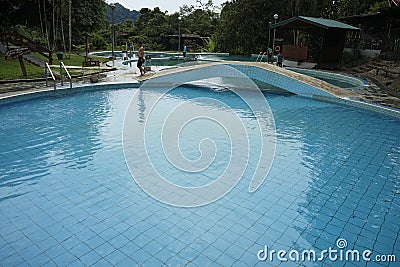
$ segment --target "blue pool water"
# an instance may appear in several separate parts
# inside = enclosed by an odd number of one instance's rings
[[[235,61],[256,61],[257,57],[254,57],[246,55],[229,55],[229,53],[208,53],[205,52],[201,53],[191,53],[187,54],[187,62],[207,63],[217,61],[228,61],[226,60]],[[183,57],[181,52],[160,52],[146,51],[146,56],[151,56],[151,61],[147,59],[147,64],[158,66],[172,66],[183,63]],[[93,52],[89,55],[107,57],[111,57],[112,53],[111,51],[104,51],[100,52]],[[128,64],[128,62],[137,62],[137,53],[133,53],[127,55],[131,57],[123,64]],[[122,58],[124,53],[120,52],[115,52],[114,54],[116,58]]]
[[[268,176],[259,189],[251,194],[247,191],[250,178],[246,176],[224,197],[208,205],[194,208],[182,208],[170,206],[157,201],[144,192],[134,181],[125,163],[122,142],[122,129],[126,110],[133,95],[138,89],[127,88],[116,90],[107,90],[76,94],[72,96],[45,98],[0,106],[0,266],[29,265],[33,266],[52,265],[85,266],[89,265],[152,266],[255,266],[345,266],[398,266],[400,246],[400,158],[400,120],[362,109],[316,101],[292,95],[279,95],[264,93],[275,118],[277,141],[275,158]],[[393,263],[331,261],[326,258],[320,262],[280,262],[275,256],[273,261],[260,261],[256,255],[267,246],[271,250],[314,250],[320,252],[331,247],[337,249],[336,242],[340,237],[347,241],[346,249],[371,250],[372,256],[396,254],[398,261]],[[244,103],[229,91],[180,87],[171,92],[161,104],[192,102],[196,108],[211,110],[216,113],[224,111],[222,107],[206,101],[192,101],[197,97],[213,98],[228,104],[242,118],[252,134],[253,116]],[[204,139],[204,131],[189,130],[181,135],[194,147],[191,154],[190,146],[182,148],[190,160],[199,157],[196,140]],[[215,159],[223,165],[228,148],[224,142],[218,140],[225,133],[208,129],[220,149]],[[221,168],[216,168],[193,184],[206,184]],[[136,104],[139,118],[146,107],[146,97]],[[163,160],[163,153],[154,153],[155,159]],[[198,123],[195,127],[214,127]]]

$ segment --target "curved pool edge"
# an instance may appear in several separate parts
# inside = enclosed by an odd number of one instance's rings
[[[94,84],[73,84],[72,90],[67,86],[58,86],[56,91],[52,87],[48,87],[41,89],[25,91],[16,91],[11,93],[5,94],[0,94],[0,106],[3,105],[11,104],[23,101],[36,99],[43,97],[53,97],[71,95],[75,93],[80,93],[89,91],[100,90],[116,89],[133,88],[139,88],[141,84],[137,81],[129,82],[123,81],[125,82],[101,82]]]
[[[352,85],[353,86],[345,87],[340,87],[347,90],[349,90],[366,87],[370,86],[369,82],[366,80],[356,76],[344,73],[340,73],[327,71],[323,70],[307,69],[298,68],[294,67],[290,67],[286,69],[288,69],[297,73],[299,73],[315,78],[319,79],[324,80],[324,78],[332,79],[333,78],[337,79],[340,82],[344,82]]]
[[[230,66],[239,70],[245,74],[250,78],[261,79],[261,81],[267,82],[271,84],[296,94],[307,96],[314,95],[312,94],[327,96],[342,98],[346,97],[348,98],[357,97],[356,93],[338,87],[316,78],[311,77],[306,75],[294,72],[287,69],[278,67],[274,65],[262,63],[252,62],[228,61],[222,62],[213,62],[205,64],[190,66],[184,66],[146,75],[138,78],[138,81],[145,81],[162,76],[173,74],[174,76],[178,73],[188,73],[191,71],[195,71],[201,68],[209,68],[214,66],[223,65]],[[294,89],[287,86],[288,81],[296,82],[299,87]],[[267,71],[262,73],[259,71]]]
[[[294,72],[284,68],[280,68],[275,65],[251,62],[228,61],[230,62],[215,62],[207,64],[183,67],[166,70],[141,77],[137,79],[142,82],[152,80],[153,86],[172,86],[176,83],[177,73],[188,73],[197,69],[213,66],[226,65],[234,67],[253,79],[263,80],[256,76],[255,71],[263,70],[273,74],[273,76],[268,76],[264,81],[296,94],[300,96],[310,98],[321,101],[333,102],[339,104],[350,105],[370,110],[400,118],[400,110],[398,109],[369,102],[360,100],[360,95],[350,90],[338,87],[316,78],[311,77],[304,74]],[[282,85],[282,80],[286,80],[291,79],[297,82],[301,88],[301,90],[296,91],[290,90],[293,88],[284,88]],[[157,77],[163,77],[167,75],[171,75],[176,78],[164,79],[162,84],[155,82]],[[306,87],[306,93],[300,91],[305,87]],[[364,80],[363,82],[363,86],[367,86]],[[310,87],[312,91],[309,90]]]
[[[72,91],[66,86],[59,86],[56,91],[51,87],[41,89],[26,91],[18,91],[5,95],[0,95],[0,105],[12,104],[18,102],[35,99],[43,97],[49,97],[71,95],[78,93],[94,90],[123,89],[126,88],[138,88],[145,82],[157,77],[179,73],[187,72],[201,68],[213,66],[224,65],[232,66],[252,78],[256,78],[254,72],[254,67],[256,71],[263,70],[273,74],[274,77],[267,77],[275,81],[275,85],[283,89],[288,90],[282,84],[282,79],[290,79],[298,83],[317,89],[312,93],[301,94],[291,91],[297,94],[301,97],[310,98],[319,101],[331,102],[343,105],[348,105],[373,111],[400,119],[400,109],[393,108],[386,106],[360,100],[355,93],[346,91],[345,89],[337,87],[328,83],[312,77],[283,68],[268,64],[249,62],[229,61],[231,62],[214,62],[205,64],[168,69],[158,72],[149,74],[142,77],[137,77],[137,80],[131,81],[123,81],[101,82],[94,84],[74,84]],[[156,83],[152,86],[165,86],[165,83],[161,84]],[[174,86],[174,81],[172,80],[167,86]],[[268,79],[263,81],[272,82]],[[246,72],[245,67],[249,67]],[[327,88],[320,88],[326,86]]]

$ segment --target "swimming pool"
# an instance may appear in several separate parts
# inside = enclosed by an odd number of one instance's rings
[[[201,53],[191,53],[187,54],[187,60],[191,61],[195,60],[200,62],[204,61],[208,62],[213,61],[235,60],[236,61],[255,61],[256,57],[249,56],[245,55],[231,55],[228,53],[211,53],[203,52]],[[181,52],[166,52],[146,51],[146,55],[151,57],[155,65],[159,65],[163,66],[165,65],[169,66],[179,64],[183,62],[183,57]],[[111,51],[103,51],[99,52],[91,52],[90,55],[97,56],[107,57],[111,57],[112,53]],[[124,57],[122,52],[114,52],[115,57],[120,58]],[[132,61],[137,61],[136,53],[131,54]]]
[[[228,53],[191,53],[187,55],[187,61],[185,62],[181,53],[167,52],[156,52],[150,51],[145,54],[151,56],[151,62],[146,63],[155,66],[175,66],[181,64],[187,65],[190,64],[200,64],[212,62],[231,61],[250,62],[254,62],[258,61],[258,55],[231,55]],[[359,78],[353,76],[325,71],[311,69],[293,68],[289,67],[290,70],[299,73],[319,79],[336,86],[343,88],[350,89],[359,88],[364,86],[368,86],[368,82]],[[136,55],[133,55],[132,58],[123,61],[122,64],[136,67],[136,64],[131,63],[137,61]],[[102,52],[94,52],[89,54],[97,56],[111,57],[111,51],[104,51]],[[116,57],[122,58],[123,54],[120,52],[115,52]]]
[[[207,205],[191,208],[176,207],[157,201],[141,189],[132,178],[125,162],[122,140],[122,132],[126,110],[133,95],[137,92],[136,114],[128,119],[140,121],[152,98],[158,97],[158,89],[143,91],[137,88],[123,88],[79,93],[71,96],[48,97],[0,106],[1,127],[0,164],[0,265],[96,265],[147,266],[210,265],[217,266],[290,265],[294,262],[281,263],[275,253],[272,260],[259,261],[265,256],[265,250],[302,251],[338,249],[372,250],[372,256],[397,254],[400,249],[400,190],[399,186],[400,168],[400,122],[397,118],[349,106],[317,101],[294,95],[262,92],[274,115],[276,134],[275,158],[266,179],[255,192],[249,193],[248,189],[251,178],[253,155],[248,156],[250,163],[242,178],[233,189],[221,198]],[[181,130],[181,149],[187,160],[197,160],[203,150],[197,148],[203,139],[211,138],[217,148],[214,163],[197,177],[191,177],[189,172],[181,173],[169,165],[160,149],[158,136],[149,136],[150,153],[158,171],[163,171],[178,182],[188,186],[207,184],[226,167],[224,159],[230,155],[229,145],[225,141],[229,135],[218,124],[194,120],[191,128]],[[194,110],[222,114],[231,111],[240,118],[251,136],[259,135],[254,119],[265,114],[254,114],[242,99],[222,85],[196,87],[183,85],[167,93],[160,99],[157,114],[185,104]],[[354,266],[365,262],[330,260],[326,257],[320,261],[300,261],[295,265]],[[367,266],[396,266],[396,262],[381,264],[370,262]],[[259,143],[255,142],[249,146],[257,151]],[[161,121],[155,120],[153,127],[160,127]]]
[[[193,62],[202,63],[221,61],[252,61],[252,62],[256,61],[256,57],[252,56],[244,55],[231,55],[228,53],[211,53],[204,52],[200,53],[191,53],[187,54],[187,63]],[[172,66],[184,63],[183,57],[181,52],[164,52],[146,51],[146,55],[151,57],[151,64],[157,66]],[[93,52],[89,55],[107,57],[111,57],[112,53],[111,51],[103,51],[99,52]],[[136,62],[137,60],[136,53],[131,54],[131,58],[122,63],[126,65],[132,62]],[[118,58],[122,58],[124,53],[120,52],[114,52],[115,56]]]

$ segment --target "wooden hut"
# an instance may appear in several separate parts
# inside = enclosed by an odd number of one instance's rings
[[[300,62],[304,61],[316,63],[317,68],[327,69],[340,68],[342,60],[343,52],[346,40],[346,33],[349,31],[359,31],[360,29],[338,21],[320,18],[299,16],[275,24],[271,26],[271,29],[277,29],[277,36],[283,32],[293,32],[296,37],[294,39],[293,44],[284,43],[280,48],[275,47],[274,50],[276,51],[281,49],[285,59]]]

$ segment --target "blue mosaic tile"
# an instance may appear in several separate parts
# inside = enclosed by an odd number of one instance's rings
[[[15,256],[8,256],[10,257],[2,258],[2,262],[4,262],[4,265],[9,266],[28,266],[28,265],[22,258]]]
[[[122,253],[122,252],[118,250],[114,250],[114,251],[104,257],[105,260],[109,262],[112,266],[117,266],[122,260],[126,258],[126,255]]]
[[[194,260],[194,262],[198,262],[199,264],[205,266],[203,265],[207,265],[207,266],[215,264],[213,261],[204,255],[203,254],[199,254]]]
[[[99,255],[95,250],[91,250],[91,251],[83,256],[79,259],[82,263],[82,264],[87,266],[89,265],[93,265],[97,262],[102,259],[103,256]]]
[[[0,265],[11,266],[26,265],[30,262],[40,265],[119,265],[123,266],[142,265],[177,265],[202,266],[207,265],[266,266],[267,262],[259,262],[256,253],[266,245],[273,249],[310,248],[322,249],[334,245],[338,237],[346,238],[350,247],[372,249],[377,253],[394,253],[399,250],[398,233],[399,199],[395,193],[400,170],[398,163],[398,140],[399,124],[398,119],[363,109],[292,96],[277,96],[265,94],[274,113],[278,135],[276,157],[270,173],[263,185],[253,195],[248,192],[250,177],[246,177],[225,197],[207,206],[191,209],[175,208],[156,201],[144,193],[133,180],[124,162],[120,130],[125,110],[133,90],[95,91],[57,98],[48,97],[8,105],[9,111],[0,109],[0,117],[7,123],[0,126],[0,209]],[[284,86],[296,86],[296,90],[310,90],[306,86],[276,77],[275,83]],[[259,70],[249,67],[243,69],[255,77],[263,73]],[[24,110],[39,104],[29,117],[24,117]],[[36,116],[39,127],[31,125],[32,116]],[[336,266],[328,261],[314,265],[323,266]],[[79,102],[78,108],[72,108],[73,99]],[[56,109],[65,110],[72,110],[66,115]],[[39,107],[51,107],[51,113]],[[286,266],[273,261],[272,266]],[[307,262],[295,265],[311,266]],[[100,105],[93,105],[93,101],[100,101]]]

